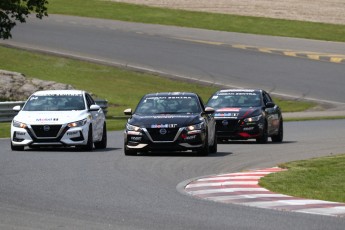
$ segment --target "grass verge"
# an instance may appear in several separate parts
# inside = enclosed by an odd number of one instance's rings
[[[345,116],[331,116],[325,117],[321,116],[319,117],[302,117],[296,118],[298,117],[294,118],[284,118],[284,121],[290,121],[288,122],[297,121],[304,121],[321,120],[332,120],[345,119]]]
[[[0,122],[0,138],[6,138],[10,137],[10,127],[11,123],[9,122]]]
[[[344,154],[338,155],[293,162],[285,163],[278,166],[289,169],[286,171],[270,174],[260,180],[260,186],[267,188],[271,191],[292,196],[306,198],[339,202],[345,202],[345,197],[344,193],[345,189],[345,179],[344,175],[345,161],[345,156]]]
[[[265,18],[261,17],[253,17],[224,14],[197,12],[190,11],[169,9],[139,5],[96,0],[55,0],[49,2],[48,9],[48,13],[53,14],[60,14],[119,20],[125,21],[178,26],[224,31],[257,34],[279,36],[304,38],[321,40],[345,42],[345,25],[340,25],[308,22],[278,19]]]
[[[216,87],[178,81],[165,78],[149,74],[135,72],[113,67],[60,57],[48,55],[0,46],[0,69],[22,73],[29,77],[58,82],[72,85],[75,89],[81,89],[93,93],[95,97],[108,100],[108,118],[123,116],[123,110],[127,108],[134,108],[142,96],[147,93],[166,91],[186,91],[198,93],[202,97],[205,102],[218,88]],[[315,104],[308,102],[289,100],[283,100],[275,98],[276,103],[281,107],[284,112],[302,111],[313,107]],[[115,120],[108,120],[108,130],[118,130],[123,128],[125,123],[125,119],[117,119]],[[1,132],[0,137],[8,137],[10,132],[8,123],[0,123]]]
[[[189,91],[197,93],[205,100],[214,92],[219,88],[178,81],[144,73],[135,72],[123,69],[87,62],[43,54],[16,49],[8,48],[0,46],[0,69],[3,69],[22,73],[29,77],[58,82],[72,85],[75,89],[82,89],[90,92],[100,98],[108,100],[109,106],[108,110],[109,116],[123,116],[123,110],[130,107],[134,108],[142,96],[147,93],[163,91]]]
[[[69,84],[78,89],[82,89],[93,93],[96,97],[108,100],[109,106],[108,112],[110,117],[115,116],[122,116],[124,108],[134,108],[142,96],[147,93],[166,91],[186,91],[198,93],[203,98],[204,102],[219,88],[211,86],[207,86],[199,84],[173,80],[149,74],[135,72],[113,67],[60,57],[42,54],[18,49],[14,49],[0,46],[0,69],[3,69],[22,73],[29,77]],[[283,100],[275,97],[276,104],[279,104],[284,112],[289,112],[302,111],[313,107],[315,104],[309,102],[290,100]]]

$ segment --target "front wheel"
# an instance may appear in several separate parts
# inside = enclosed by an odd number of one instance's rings
[[[274,142],[282,142],[283,140],[283,121],[281,121],[279,127],[279,129],[277,135],[273,135],[271,138],[273,143]]]
[[[260,137],[256,139],[256,142],[262,144],[263,144],[267,143],[268,139],[268,135],[267,124],[265,121],[262,133]]]
[[[210,146],[210,153],[217,153],[217,137],[215,133],[214,140],[212,146]]]
[[[90,124],[88,134],[87,144],[86,145],[81,147],[82,150],[87,151],[92,151],[93,149],[93,138],[92,127]]]
[[[96,149],[105,149],[107,146],[107,134],[106,123],[104,123],[103,129],[102,140],[99,142],[95,142],[95,144],[94,144]]]
[[[24,150],[24,146],[14,146],[12,142],[11,143],[11,150],[14,151],[23,151]]]
[[[137,155],[137,151],[135,150],[130,149],[126,147],[126,144],[124,144],[124,154],[127,156],[133,156]]]
[[[200,156],[207,156],[209,154],[210,150],[208,142],[208,135],[206,135],[204,142],[205,142],[203,146],[202,148],[201,146],[201,148],[197,150],[197,155]]]

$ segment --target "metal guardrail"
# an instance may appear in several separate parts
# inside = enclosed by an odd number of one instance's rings
[[[13,108],[15,106],[20,105],[21,107],[24,105],[25,101],[12,101],[8,102],[0,102],[0,122],[7,122],[12,121],[13,117],[19,112],[14,111]],[[105,115],[107,115],[108,101],[106,100],[100,99],[96,99],[95,101],[97,105],[99,105],[103,110]]]
[[[23,106],[25,102],[23,101],[13,101],[9,102],[0,102],[0,122],[4,122],[11,121],[13,118],[18,112],[14,111],[13,108],[13,107],[18,105]]]
[[[106,117],[108,110],[108,101],[103,99],[95,99],[95,101],[94,99],[95,103],[101,107]]]

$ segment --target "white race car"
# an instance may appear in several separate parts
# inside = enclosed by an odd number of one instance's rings
[[[87,92],[78,90],[50,90],[46,91],[39,91],[31,95],[22,108],[16,105],[13,109],[20,112],[14,118],[11,125],[11,149],[15,151],[23,151],[25,146],[32,148],[50,146],[60,147],[67,146],[74,146],[83,150],[90,151],[93,149],[93,145],[98,149],[106,148],[107,144],[107,136],[105,116],[101,107],[95,103],[92,97]]]

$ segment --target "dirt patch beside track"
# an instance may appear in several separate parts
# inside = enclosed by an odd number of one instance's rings
[[[110,0],[116,2],[123,2],[161,7],[199,11],[222,13],[251,16],[255,16],[305,21],[331,23],[334,24],[345,24],[345,0],[262,0],[211,0],[161,0]]]

